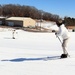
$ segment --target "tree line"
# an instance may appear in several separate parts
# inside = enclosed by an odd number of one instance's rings
[[[8,16],[8,17],[12,16],[17,17],[30,17],[34,19],[40,19],[47,20],[54,21],[60,18],[59,15],[52,14],[44,11],[43,10],[39,10],[33,6],[28,6],[16,4],[17,5],[13,4],[8,4],[4,5],[0,5],[0,15],[4,16]]]
[[[68,26],[75,26],[75,18],[68,17],[64,17],[65,25]]]
[[[0,15],[2,16],[9,17],[13,17],[11,16],[16,17],[30,17],[34,19],[37,19],[42,21],[43,18],[43,20],[52,21],[56,21],[61,18],[60,17],[59,15],[58,15],[47,12],[46,12],[42,10],[40,10],[36,8],[33,6],[28,6],[16,4],[7,4],[3,5],[0,5]],[[75,25],[75,18],[65,17],[64,18],[66,25]]]

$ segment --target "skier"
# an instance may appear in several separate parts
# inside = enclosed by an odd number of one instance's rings
[[[13,30],[12,35],[12,39],[15,39],[15,36],[14,35],[16,30]]]
[[[68,41],[70,36],[68,31],[64,24],[64,20],[61,19],[56,22],[56,23],[59,29],[57,29],[59,30],[55,32],[55,34],[58,38],[60,41],[61,41],[59,37],[60,35],[62,39],[62,43],[63,55],[62,53],[61,58],[67,58],[69,56],[67,51],[67,47]]]

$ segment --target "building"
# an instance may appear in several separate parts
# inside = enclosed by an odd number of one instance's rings
[[[0,17],[0,25],[5,25],[5,18],[7,17]]]
[[[31,18],[25,17],[10,17],[6,19],[6,25],[10,26],[14,26],[25,27],[35,27],[36,21]]]
[[[75,26],[65,26],[69,29],[75,29]]]
[[[68,30],[73,31],[74,33],[75,29],[75,26],[66,26]]]

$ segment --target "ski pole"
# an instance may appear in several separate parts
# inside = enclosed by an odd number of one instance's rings
[[[56,36],[59,40],[62,45],[62,42],[58,36],[56,34]]]

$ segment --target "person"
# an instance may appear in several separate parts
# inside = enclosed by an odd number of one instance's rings
[[[15,36],[14,35],[16,30],[13,30],[12,35],[12,39],[15,39]]]
[[[62,53],[61,58],[67,58],[69,55],[67,51],[67,46],[70,36],[68,30],[65,26],[64,20],[58,20],[56,23],[58,27],[58,31],[55,32],[55,35],[59,38],[59,36],[61,36],[62,40],[62,44],[63,54]],[[61,43],[61,40],[59,39],[60,41]]]

